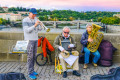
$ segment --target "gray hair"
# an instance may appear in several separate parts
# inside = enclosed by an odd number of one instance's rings
[[[92,24],[88,23],[86,26],[87,29],[88,26],[92,26]]]
[[[65,29],[69,29],[70,32],[70,28],[67,26],[66,25],[63,29],[64,32]]]

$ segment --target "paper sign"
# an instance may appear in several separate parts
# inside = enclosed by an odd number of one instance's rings
[[[27,50],[27,48],[29,41],[17,41],[17,42],[14,49],[13,48],[13,52],[26,52]]]
[[[72,66],[74,62],[75,62],[78,57],[79,56],[70,55],[68,58],[64,58],[65,61],[71,66]]]

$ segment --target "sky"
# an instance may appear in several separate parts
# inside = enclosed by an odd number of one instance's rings
[[[17,7],[33,8],[33,7],[39,9],[39,8],[52,10],[56,9],[61,10],[67,10],[71,9],[69,10],[80,11],[111,11],[120,12],[120,0],[0,0],[0,5],[1,7],[5,6],[10,7],[15,7],[19,6]]]

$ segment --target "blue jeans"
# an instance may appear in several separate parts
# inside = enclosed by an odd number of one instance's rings
[[[84,48],[85,56],[84,60],[85,64],[89,63],[89,57],[91,52],[89,52],[91,51],[87,49],[87,47]],[[92,53],[94,55],[93,62],[96,63],[98,62],[96,61],[98,61],[100,57],[100,52],[99,54],[98,49],[96,52]]]

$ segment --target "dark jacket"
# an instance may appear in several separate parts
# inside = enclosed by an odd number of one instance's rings
[[[80,42],[83,46],[82,47],[82,48],[81,52],[84,53],[84,48],[88,46],[87,45],[88,41],[87,42],[88,38],[88,34],[87,29],[82,35]]]

